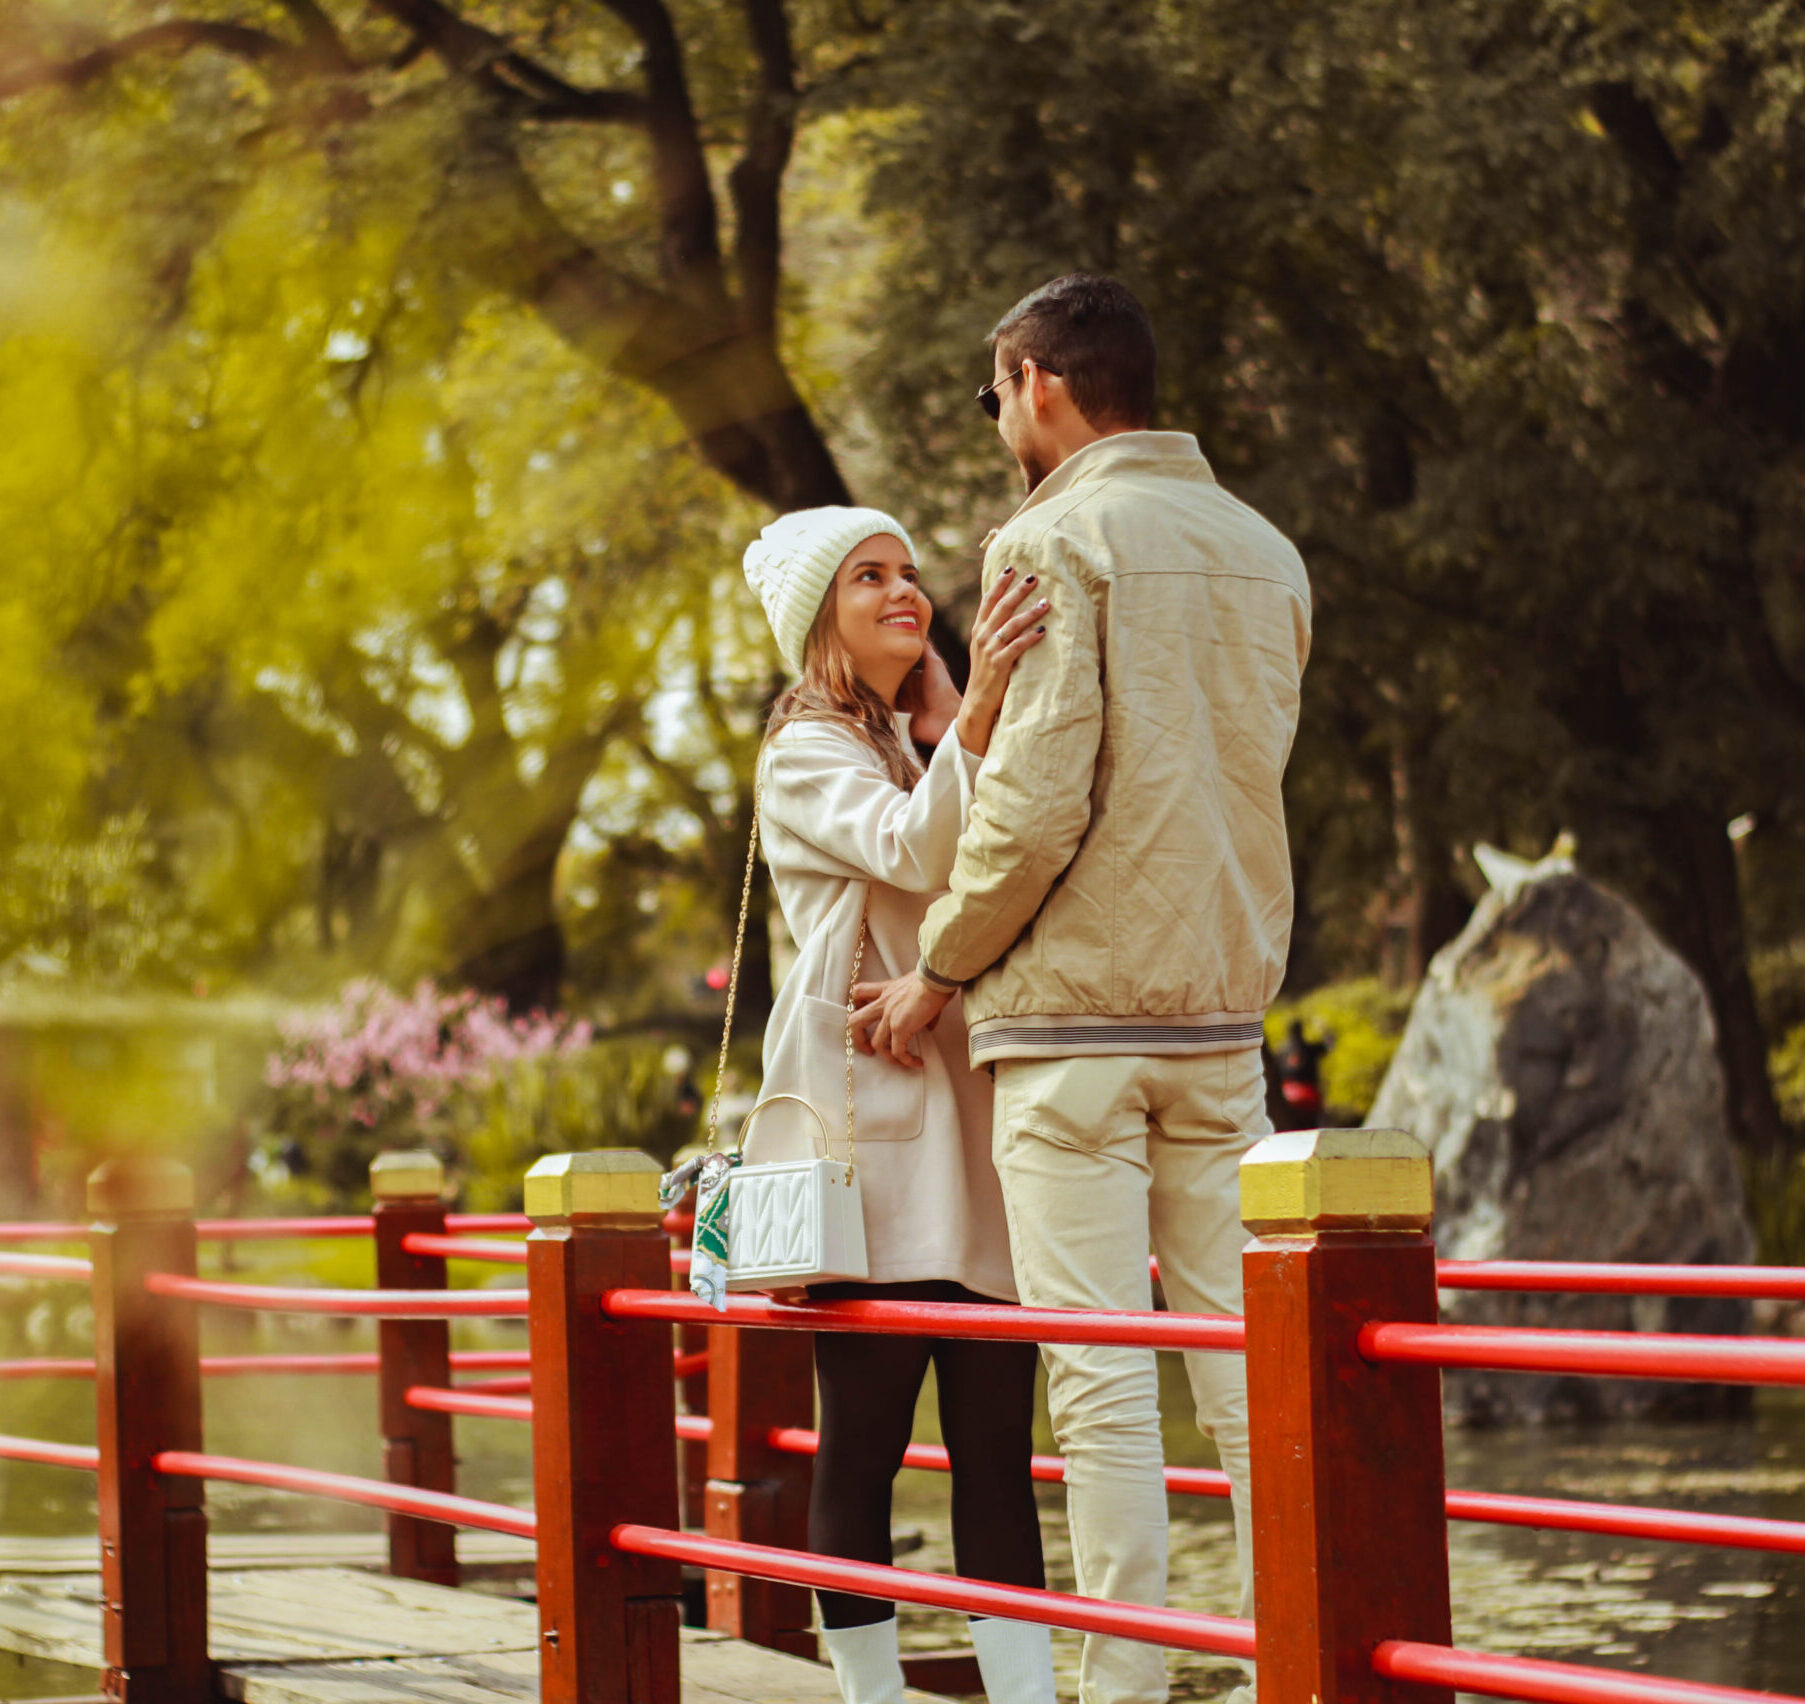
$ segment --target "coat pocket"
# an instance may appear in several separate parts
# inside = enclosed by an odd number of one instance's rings
[[[926,1073],[855,1051],[853,1055],[854,1123],[855,1143],[908,1141],[919,1136],[925,1123]],[[799,1014],[803,1033],[804,1074],[810,1098],[826,1118],[837,1145],[843,1140],[847,1013],[845,1007],[832,1001],[804,996]]]

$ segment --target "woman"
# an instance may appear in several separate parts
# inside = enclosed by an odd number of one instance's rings
[[[891,517],[870,509],[822,508],[782,516],[746,550],[745,571],[798,682],[775,703],[761,760],[761,833],[777,899],[800,951],[776,1001],[765,1044],[766,1088],[796,1086],[817,1109],[837,1109],[845,1099],[847,996],[862,920],[867,931],[860,981],[880,981],[913,967],[923,913],[948,880],[978,771],[1014,664],[1045,632],[1032,583],[1001,585],[984,600],[973,629],[971,680],[962,699],[926,638],[930,614],[906,531]],[[889,1563],[891,1486],[910,1438],[916,1400],[930,1361],[935,1369],[943,1438],[952,1461],[954,1550],[961,1575],[1022,1586],[1045,1584],[1030,1470],[1035,1346],[899,1336],[819,1333],[815,1341],[821,1431],[810,1506],[810,1548],[822,1554]],[[1002,1194],[990,1159],[991,1080],[970,1069],[957,999],[921,1043],[923,1070],[864,1055],[855,1060],[855,1156],[865,1218],[869,1281],[814,1286],[812,1297],[1015,1301]],[[900,1704],[903,1686],[893,1604],[821,1591],[822,1637],[847,1704]],[[1048,1631],[1012,1621],[973,1619],[972,1639],[991,1704],[1052,1704],[1054,1694]]]

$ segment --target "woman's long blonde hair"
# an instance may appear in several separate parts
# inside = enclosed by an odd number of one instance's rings
[[[911,790],[924,771],[900,735],[892,708],[858,677],[837,625],[837,578],[829,587],[806,642],[801,680],[778,697],[772,709],[765,734],[766,745],[787,723],[820,720],[848,727],[873,750],[891,780],[902,790]],[[912,714],[921,708],[921,669],[911,670],[897,696],[896,711]]]

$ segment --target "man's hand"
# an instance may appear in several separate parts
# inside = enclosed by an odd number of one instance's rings
[[[888,1058],[911,1069],[922,1069],[925,1061],[910,1048],[915,1035],[934,1027],[953,992],[936,988],[915,971],[887,983],[856,985],[853,991],[855,1010],[850,1021],[855,1046],[863,1053]]]

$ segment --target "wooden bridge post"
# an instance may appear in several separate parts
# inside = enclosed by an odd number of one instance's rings
[[[209,1704],[215,1694],[207,1646],[207,1570],[204,1484],[198,1479],[162,1476],[150,1465],[158,1451],[202,1449],[202,1409],[198,1325],[194,1303],[150,1296],[142,1285],[147,1273],[194,1275],[196,1268],[193,1179],[187,1168],[169,1159],[123,1158],[105,1163],[89,1177],[99,1456],[99,1509],[107,1695],[123,1704]]]
[[[705,1530],[709,1536],[808,1550],[807,1517],[813,1458],[774,1450],[767,1439],[775,1427],[811,1428],[814,1423],[813,1334],[793,1331],[750,1331],[714,1325],[708,1331],[710,1435]],[[809,1590],[803,1587],[712,1571],[707,1574],[707,1626],[744,1640],[813,1659],[818,1655]]]
[[[1244,1253],[1259,1704],[1452,1704],[1452,1690],[1383,1681],[1371,1669],[1372,1648],[1387,1637],[1447,1645],[1451,1636],[1440,1377],[1434,1368],[1373,1365],[1359,1355],[1357,1333],[1370,1320],[1433,1322],[1437,1312],[1432,1170],[1424,1148],[1400,1131],[1328,1130],[1280,1134],[1259,1144],[1241,1164],[1242,1218],[1255,1238]]]
[[[421,1319],[379,1321],[379,1406],[386,1478],[395,1485],[447,1493],[457,1489],[452,1416],[409,1407],[405,1395],[411,1386],[450,1386],[450,1321]],[[445,1234],[444,1166],[432,1151],[380,1153],[371,1164],[377,1282],[381,1288],[440,1290],[448,1288],[447,1263],[443,1257],[408,1253],[402,1242],[409,1233]],[[394,1576],[450,1586],[459,1584],[454,1526],[390,1512],[385,1515],[389,1573]]]
[[[544,1158],[527,1175],[524,1206],[535,1227],[528,1236],[542,1704],[680,1704],[679,1659],[681,1569],[674,1561],[615,1553],[608,1542],[612,1526],[628,1521],[675,1530],[679,1523],[671,1328],[651,1322],[611,1320],[601,1312],[601,1298],[610,1288],[669,1289],[669,1241],[661,1227],[658,1162],[634,1150],[605,1150]]]

